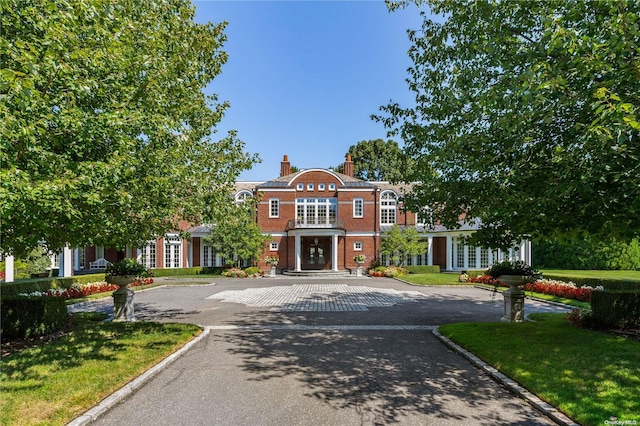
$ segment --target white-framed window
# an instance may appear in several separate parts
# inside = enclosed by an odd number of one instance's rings
[[[269,200],[269,217],[272,218],[278,218],[279,216],[279,199],[275,198]]]
[[[77,249],[78,269],[84,269],[85,267],[86,260],[85,251],[85,247],[79,247]]]
[[[357,241],[355,242],[353,247],[354,251],[362,251],[363,249],[363,243],[361,241]]]
[[[208,244],[203,240],[202,243],[202,249],[201,266],[208,267],[212,267],[216,266],[216,258],[214,250],[212,246]]]
[[[156,243],[153,239],[152,241],[148,241],[146,246],[137,249],[138,253],[137,260],[147,268],[157,268],[156,261]]]
[[[165,261],[164,268],[182,268],[182,241],[178,234],[167,234],[165,237],[165,242],[164,246],[165,252]]]
[[[270,251],[277,251],[279,247],[279,243],[277,242],[270,242],[270,248],[269,246]]]
[[[329,182],[328,187],[330,191],[335,191],[336,187],[336,184],[334,183],[330,183]]]
[[[307,191],[313,191],[314,189],[314,184],[312,183],[308,183],[307,186]]]
[[[319,183],[318,186],[318,190],[321,191],[325,191],[326,189],[326,184],[324,183]]]
[[[248,199],[252,198],[253,194],[249,191],[248,190],[245,190],[238,192],[235,197],[235,200],[236,204],[245,204]]]
[[[303,191],[304,189],[304,183],[298,183],[296,188],[298,192],[299,191]]]
[[[296,226],[323,227],[331,227],[337,223],[337,207],[338,203],[336,198],[300,198],[296,200]]]
[[[482,248],[480,254],[480,267],[483,268],[488,268],[489,266],[490,253],[490,249]]]
[[[353,201],[353,217],[356,218],[362,218],[364,215],[364,199],[362,198],[354,198]]]
[[[381,224],[392,224],[396,223],[397,195],[392,191],[386,191],[381,194],[380,205],[381,220]]]
[[[96,259],[99,259],[104,258],[104,247],[102,246],[96,246],[95,251],[96,249]]]

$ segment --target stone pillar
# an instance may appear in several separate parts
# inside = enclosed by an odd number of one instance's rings
[[[512,285],[509,289],[503,292],[504,302],[504,311],[502,321],[519,323],[524,321],[525,318],[524,313],[524,300],[525,296],[524,291]]]
[[[10,282],[14,282],[14,257],[11,255],[5,257],[5,282],[9,283]]]
[[[133,300],[134,296],[134,291],[123,286],[111,294],[114,300],[114,306],[113,321],[135,321],[134,312],[134,304]]]

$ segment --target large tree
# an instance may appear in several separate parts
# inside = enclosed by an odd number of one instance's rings
[[[228,56],[222,49],[225,23],[194,23],[194,7],[186,0],[105,0],[79,1],[8,0],[0,3],[0,134],[1,140],[0,205],[1,223],[0,250],[20,255],[44,240],[50,249],[93,244],[122,246],[144,242],[177,227],[178,220],[211,220],[228,201],[228,191],[238,174],[258,159],[245,153],[234,131],[213,141],[214,127],[221,119],[228,104],[202,92],[220,71]]]
[[[392,181],[396,182],[401,180],[403,176],[403,172],[410,167],[410,161],[398,146],[397,142],[391,140],[376,139],[372,140],[363,140],[354,145],[350,146],[348,152],[351,156],[354,166],[354,177],[365,180],[372,181]],[[344,163],[334,169],[339,172],[343,172]]]
[[[481,229],[473,239],[486,245],[504,247],[523,236],[584,235],[630,239],[640,233],[640,153],[638,111],[640,104],[640,2],[567,0],[541,1],[485,1],[432,0],[416,2],[430,8],[436,19],[426,13],[421,30],[408,32],[413,45],[409,53],[414,65],[409,69],[408,83],[415,96],[416,106],[404,106],[393,102],[381,108],[384,112],[376,118],[405,141],[406,152],[415,160],[416,168],[404,178],[418,183],[405,203],[413,211],[429,205],[432,219],[454,228],[461,217],[481,220]]]
[[[402,228],[395,223],[393,226],[386,230],[381,241],[380,254],[388,256],[390,263],[396,266],[403,266],[408,256],[416,256],[425,253],[427,245],[421,238],[420,234],[415,227],[410,227]]]

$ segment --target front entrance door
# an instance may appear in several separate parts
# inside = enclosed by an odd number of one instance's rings
[[[308,237],[302,239],[302,251],[301,255],[302,259],[302,270],[314,270],[331,269],[331,239],[327,237]]]
[[[433,240],[432,250],[433,256],[433,265],[439,265],[442,271],[446,269],[447,252],[446,241],[446,237],[434,237]]]

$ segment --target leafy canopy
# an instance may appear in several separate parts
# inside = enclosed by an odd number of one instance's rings
[[[7,0],[0,3],[0,164],[0,251],[23,255],[43,239],[53,251],[67,245],[138,245],[176,228],[180,218],[193,222],[213,219],[228,202],[229,188],[241,171],[250,167],[258,158],[245,153],[234,131],[214,142],[214,127],[221,119],[229,104],[204,95],[203,90],[219,73],[228,56],[222,49],[225,23],[194,23],[194,8],[185,0],[93,0],[89,1]]]
[[[218,220],[211,231],[209,236],[205,240],[214,250],[218,254],[229,260],[233,259],[237,267],[240,267],[242,261],[257,260],[265,249],[265,245],[270,239],[270,235],[264,235],[261,229],[254,219],[255,203],[258,199],[251,199],[244,203],[233,206],[231,212]]]
[[[402,151],[394,140],[373,139],[375,140],[363,140],[354,145],[350,146],[348,152],[351,156],[354,166],[354,177],[365,180],[372,181],[388,181],[397,182],[401,180],[404,172],[410,165],[410,160]],[[344,164],[341,164],[333,169],[341,173],[343,172]]]
[[[403,266],[406,260],[407,256],[414,256],[425,253],[427,246],[415,227],[402,228],[394,223],[384,234],[381,243],[380,254],[388,256],[390,263],[396,266]]]
[[[460,220],[481,219],[481,229],[472,239],[486,246],[505,247],[522,237],[589,235],[606,238],[632,239],[640,231],[640,153],[638,111],[640,104],[640,2],[565,0],[527,1],[486,1],[431,0],[415,2],[442,16],[432,19],[426,14],[421,30],[408,32],[413,45],[409,53],[413,63],[407,80],[417,103],[411,108],[393,102],[381,108],[382,114],[374,117],[405,141],[405,150],[415,162],[415,168],[405,175],[405,180],[419,182],[405,202],[414,212],[424,205],[431,207],[433,220],[455,229]],[[397,1],[391,8],[407,5]]]

